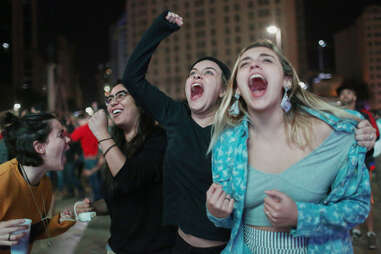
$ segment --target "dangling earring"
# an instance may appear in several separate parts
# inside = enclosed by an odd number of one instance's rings
[[[285,87],[284,88],[284,94],[280,105],[283,110],[287,113],[291,109],[292,105],[287,94],[287,92],[291,89],[287,86]]]
[[[231,106],[229,110],[229,114],[233,116],[238,116],[240,114],[239,103],[240,94],[237,91],[234,96],[235,100],[236,99],[234,103]]]

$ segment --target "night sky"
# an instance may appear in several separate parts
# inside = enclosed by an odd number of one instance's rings
[[[46,56],[48,45],[55,41],[56,36],[61,34],[65,36],[69,41],[75,45],[76,51],[76,66],[78,66],[80,73],[80,80],[86,89],[93,86],[95,81],[94,75],[97,70],[97,65],[108,61],[109,57],[109,26],[117,21],[125,10],[125,0],[99,1],[80,1],[68,0],[62,1],[42,0],[38,0],[39,44],[41,52]],[[307,33],[307,47],[310,60],[310,68],[317,69],[317,41],[322,38],[328,42],[328,47],[324,49],[324,53],[326,64],[331,71],[334,68],[333,33],[354,23],[355,19],[361,12],[363,6],[372,3],[379,3],[381,0],[363,0],[359,1],[337,0],[305,0],[305,9]],[[11,36],[10,25],[11,17],[10,0],[8,0],[8,8],[3,4],[5,0],[1,0],[3,3],[0,7],[0,30],[1,40],[6,40],[7,32],[7,24],[2,23],[8,21],[8,29],[9,41]]]

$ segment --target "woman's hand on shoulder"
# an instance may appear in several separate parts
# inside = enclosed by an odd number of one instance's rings
[[[355,132],[355,136],[357,143],[361,146],[366,147],[368,151],[369,150],[373,148],[375,144],[376,140],[376,129],[370,124],[368,120],[361,120],[357,126],[357,128]]]
[[[167,21],[171,23],[176,24],[180,27],[183,25],[183,18],[177,14],[170,11],[169,11],[166,17]]]
[[[222,186],[219,184],[213,183],[210,187],[207,192],[207,199],[206,203],[208,211],[215,217],[220,218],[226,218],[231,215],[232,212],[234,207],[234,199],[229,196],[224,190],[223,192]]]

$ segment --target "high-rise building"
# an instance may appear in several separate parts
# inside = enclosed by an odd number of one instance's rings
[[[111,55],[110,66],[112,70],[112,79],[114,80],[123,78],[122,77],[125,66],[127,63],[127,56],[128,58],[127,49],[127,33],[126,18],[126,14],[123,14],[117,22],[112,26],[110,30],[110,34],[111,42],[110,41],[111,49],[110,48]]]
[[[371,5],[364,8],[362,13],[357,19],[355,24],[335,34],[336,69],[337,73],[348,79],[358,79],[364,82],[368,85],[369,94],[371,95],[369,102],[372,109],[381,109],[381,5]]]
[[[177,13],[184,18],[184,23],[182,28],[163,41],[153,56],[148,72],[148,79],[173,98],[184,99],[184,82],[189,70],[189,65],[200,57],[208,55],[217,57],[232,67],[240,50],[255,40],[262,38],[271,39],[281,44],[285,54],[295,66],[299,73],[303,74],[307,67],[305,41],[304,16],[303,0],[169,0],[129,0],[126,5],[127,17],[127,49],[130,54],[144,32],[155,18],[164,10],[168,9]],[[278,37],[267,32],[267,27],[271,25],[278,27]]]

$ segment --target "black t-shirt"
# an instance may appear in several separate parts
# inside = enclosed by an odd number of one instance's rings
[[[150,136],[146,140],[143,145],[131,158],[127,158],[126,162],[113,180],[113,184],[114,188],[112,192],[106,190],[110,187],[104,187],[105,200],[111,217],[111,236],[108,242],[115,253],[149,253],[166,248],[171,248],[174,244],[176,233],[176,227],[163,226],[162,217],[163,196],[162,192],[163,161],[166,144],[166,139],[165,132],[157,126]]]
[[[206,215],[206,192],[212,183],[211,164],[211,156],[206,154],[210,140],[211,130],[210,126],[203,128],[193,120],[187,107],[184,103],[175,101],[166,95],[146,80],[145,75],[152,55],[161,41],[179,28],[176,24],[169,23],[165,18],[167,12],[163,12],[145,33],[130,57],[124,75],[123,82],[138,104],[150,113],[161,125],[166,130],[168,143],[166,151],[164,167],[164,223],[178,226],[186,233],[202,238],[212,240],[225,241],[229,239],[229,230],[215,227],[208,219]]]

